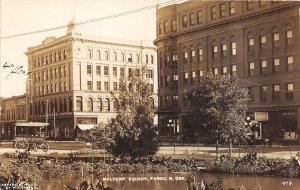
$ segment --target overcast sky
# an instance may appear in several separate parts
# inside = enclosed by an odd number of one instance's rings
[[[11,38],[2,39],[8,36],[41,30],[61,26],[66,26],[75,13],[76,18],[76,22],[86,21],[129,11],[161,3],[167,2],[172,0],[4,0],[0,0],[1,4],[1,71],[0,96],[6,97],[23,94],[26,90],[26,75],[14,74],[7,77],[10,71],[19,66],[23,66],[27,72],[27,58],[24,52],[26,52],[28,47],[39,45],[47,36],[54,36],[58,37],[64,35],[66,31],[66,27],[61,29]],[[146,10],[120,17],[85,24],[80,26],[82,33],[115,38],[134,40],[154,40],[156,36],[155,22],[156,18],[156,8]],[[7,62],[9,65],[14,64],[11,68],[3,66]]]

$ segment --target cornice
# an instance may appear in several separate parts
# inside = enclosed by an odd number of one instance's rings
[[[178,36],[185,35],[189,35],[197,32],[206,31],[210,29],[217,28],[224,26],[228,26],[230,24],[234,24],[248,20],[255,18],[262,17],[266,16],[264,15],[269,15],[273,14],[277,12],[283,12],[290,8],[295,9],[295,6],[299,7],[299,2],[295,2],[294,4],[290,4],[285,6],[283,6],[273,9],[271,9],[260,12],[247,15],[236,18],[231,19],[216,23],[207,25],[200,27],[195,28],[188,30],[178,32],[168,35],[160,37],[154,40],[154,42],[153,42],[155,45],[160,41],[172,39],[176,39]]]

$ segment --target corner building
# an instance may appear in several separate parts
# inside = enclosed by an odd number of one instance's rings
[[[115,96],[118,92],[119,79],[139,72],[151,86],[153,94],[151,98],[154,107],[157,107],[157,80],[156,47],[152,43],[107,38],[82,34],[76,25],[74,18],[68,25],[67,34],[59,38],[51,37],[46,38],[40,45],[28,48],[27,52],[29,67],[29,92],[28,103],[29,121],[46,122],[50,124],[48,135],[54,138],[65,138],[74,137],[74,130],[76,126],[83,127],[90,127],[102,122],[106,122],[111,118],[115,116],[118,106],[118,100]],[[142,68],[146,68],[142,72]]]
[[[238,77],[240,87],[248,89],[251,100],[248,106],[248,115],[251,119],[261,123],[261,130],[257,136],[262,139],[270,137],[274,141],[283,144],[298,143],[300,128],[300,95],[299,91],[300,87],[299,75],[300,71],[299,59],[300,54],[299,39],[299,2],[295,1],[188,1],[180,4],[176,4],[160,8],[157,12],[157,37],[155,41],[158,54],[159,108],[158,112],[160,131],[161,136],[174,136],[188,132],[191,125],[181,100],[184,93],[188,91],[200,82],[201,77],[207,72],[218,74],[230,74]]]

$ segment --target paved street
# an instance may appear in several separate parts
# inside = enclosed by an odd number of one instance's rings
[[[216,156],[216,150],[214,146],[175,146],[175,151],[173,146],[161,146],[157,154],[162,155],[195,155],[193,156],[200,155],[207,155]],[[264,156],[270,158],[281,158],[288,159],[297,156],[297,154],[300,154],[300,147],[291,147],[287,146],[285,147],[281,146],[265,147],[259,146],[254,149],[250,149],[253,151],[258,152],[258,156]],[[47,154],[56,153],[61,154],[65,153],[65,154],[69,153],[83,150],[89,146],[83,142],[49,142],[50,146],[50,150],[46,153],[41,150],[33,151],[32,150],[32,154]],[[12,146],[10,142],[1,143],[0,148],[0,154],[9,153],[15,153],[16,151]],[[244,155],[247,149],[243,149],[233,148],[233,156],[240,157]],[[229,153],[228,147],[219,147],[219,155],[225,155]]]

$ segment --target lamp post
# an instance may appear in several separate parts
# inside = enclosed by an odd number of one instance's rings
[[[218,140],[219,136],[219,132],[220,131],[216,130],[216,158],[217,160],[219,156],[218,151],[218,143],[219,145]]]

